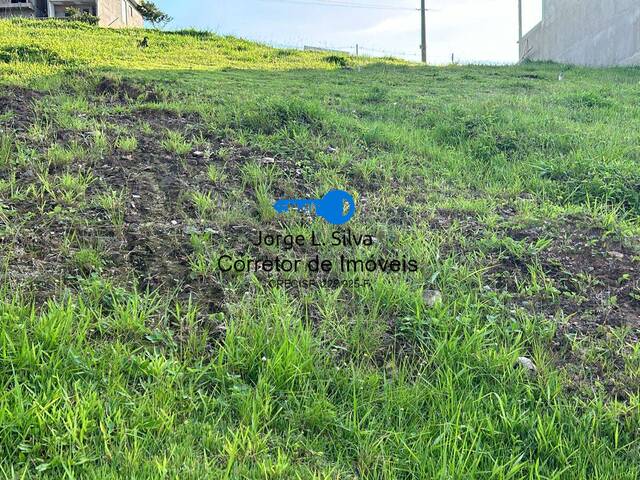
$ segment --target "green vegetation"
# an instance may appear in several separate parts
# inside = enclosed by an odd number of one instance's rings
[[[98,25],[99,21],[98,17],[90,13],[82,11],[75,7],[66,7],[65,10],[65,18],[69,20],[84,23],[91,25]]]
[[[147,0],[139,0],[137,8],[138,10],[146,21],[150,22],[153,26],[165,25],[172,21],[172,17],[165,13],[157,7],[154,2]]]
[[[508,67],[423,67],[402,62],[282,50],[202,32],[112,31],[73,22],[0,21],[0,383],[0,476],[8,478],[355,478],[636,479],[640,474],[639,234],[640,192],[640,73],[636,68],[595,70],[536,64]],[[372,235],[371,245],[274,247],[252,245],[259,232],[330,239],[335,228],[301,211],[277,217],[271,205],[276,198],[318,198],[334,187],[354,192],[359,210],[347,228],[355,235]],[[303,272],[220,272],[220,257],[243,261],[266,257],[309,260],[317,255],[339,263],[339,258],[417,260],[419,271],[310,274]],[[324,285],[272,285],[314,279]],[[149,39],[146,49],[137,48],[143,35]]]

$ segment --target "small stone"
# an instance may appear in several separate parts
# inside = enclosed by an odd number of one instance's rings
[[[526,357],[518,357],[517,361],[518,365],[519,365],[523,368],[531,375],[535,375],[537,372],[537,368],[532,360]]]
[[[332,146],[330,146],[324,151],[328,154],[332,154],[337,153],[338,149]]]
[[[423,299],[425,303],[428,307],[432,307],[438,304],[442,303],[442,293],[437,290],[425,290],[423,293]]]
[[[174,227],[175,226],[179,223],[177,221],[173,220],[172,219],[171,223]]]
[[[624,254],[621,253],[616,251],[612,251],[608,252],[608,255],[614,258],[622,260],[623,258],[624,260]]]

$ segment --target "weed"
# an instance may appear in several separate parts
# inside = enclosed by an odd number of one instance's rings
[[[93,132],[92,145],[92,153],[98,156],[105,155],[110,149],[109,141],[106,133],[102,130],[97,130]]]
[[[220,159],[221,160],[226,163],[230,161],[233,150],[230,148],[226,147],[222,147],[218,149],[217,154],[217,155]]]
[[[12,159],[14,148],[14,141],[9,135],[5,134],[0,134],[0,168],[6,168],[10,166]]]
[[[51,166],[58,168],[70,165],[73,161],[82,158],[85,154],[84,149],[76,143],[73,143],[68,146],[64,146],[59,144],[52,144],[47,151],[47,159]]]
[[[167,152],[182,156],[185,155],[191,151],[191,145],[185,138],[181,132],[167,130],[165,138],[162,142],[162,146]]]
[[[215,203],[213,198],[211,192],[204,193],[196,191],[197,192],[192,192],[192,200],[198,214],[200,218],[204,219],[208,218],[215,209]]]
[[[8,63],[13,62],[36,63],[42,63],[50,65],[56,65],[65,64],[68,62],[57,55],[55,51],[48,50],[48,49],[35,46],[15,45],[9,45],[1,48],[0,51],[0,62]]]
[[[342,68],[346,68],[348,66],[348,62],[347,58],[343,56],[334,55],[330,55],[323,58],[325,62],[338,66]]]
[[[73,263],[84,275],[101,271],[103,264],[103,260],[101,254],[96,250],[92,248],[81,248],[73,254]]]
[[[57,199],[62,202],[68,204],[74,204],[79,200],[83,199],[86,192],[90,184],[93,182],[94,178],[91,173],[80,173],[74,174],[70,172],[67,172],[58,177],[57,182]]]
[[[249,185],[256,189],[260,186],[270,187],[279,176],[279,173],[277,169],[274,165],[263,166],[256,162],[246,164],[242,168],[242,177],[244,185]]]
[[[140,131],[143,135],[147,135],[148,136],[153,134],[153,128],[149,122],[144,121],[140,123]]]
[[[129,153],[134,152],[138,146],[138,142],[135,136],[130,136],[126,137],[121,137],[117,139],[116,143],[116,147],[120,150],[124,152]]]
[[[272,197],[269,192],[269,187],[264,183],[259,183],[256,187],[255,191],[256,197],[257,207],[259,218],[264,221],[272,220],[275,216],[275,211],[273,207],[273,202]]]
[[[218,185],[224,183],[227,177],[227,175],[222,167],[218,166],[214,164],[210,164],[207,169],[207,174],[208,178],[213,184]]]
[[[36,121],[29,126],[28,131],[28,135],[33,141],[43,143],[47,143],[52,139],[53,135],[53,127],[50,121]]]
[[[112,224],[117,227],[122,227],[124,222],[125,204],[124,192],[120,191],[111,191],[98,195],[95,199],[95,203],[106,212]]]

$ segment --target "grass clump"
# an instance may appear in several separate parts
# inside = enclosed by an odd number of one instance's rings
[[[67,146],[59,144],[52,144],[47,151],[46,157],[50,165],[57,168],[70,165],[74,160],[81,159],[86,153],[83,147],[82,147],[76,143],[73,143]]]
[[[57,185],[57,198],[62,202],[68,204],[73,204],[84,199],[85,194],[90,184],[93,182],[94,178],[91,173],[77,173],[65,172],[57,178],[56,187]]]
[[[166,133],[165,139],[162,141],[162,145],[167,152],[182,156],[186,155],[191,151],[192,147],[190,143],[186,139],[182,133],[168,130]]]
[[[124,152],[129,153],[134,152],[138,147],[138,142],[135,136],[128,136],[126,137],[120,137],[116,142],[116,147],[120,150]]]
[[[73,254],[73,264],[84,274],[88,274],[100,271],[103,265],[103,260],[100,252],[92,248],[81,248]]]
[[[0,168],[5,168],[9,166],[12,162],[12,158],[14,153],[14,139],[10,135],[4,134],[0,134]]]
[[[33,63],[43,63],[49,65],[63,65],[67,63],[67,61],[63,60],[56,52],[42,47],[21,45],[8,45],[0,48],[0,62],[8,63],[12,62]]]
[[[227,177],[227,175],[222,167],[218,166],[214,164],[210,164],[207,169],[207,176],[211,183],[217,185],[224,183],[224,182]]]
[[[205,193],[195,191],[197,192],[192,192],[191,198],[196,209],[198,216],[203,219],[207,218],[215,211],[216,203],[210,191]]]
[[[121,227],[124,223],[125,205],[125,197],[123,191],[113,191],[103,193],[97,196],[95,200],[95,203],[106,212],[112,224],[117,227]]]

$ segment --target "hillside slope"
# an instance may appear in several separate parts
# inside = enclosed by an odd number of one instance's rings
[[[0,21],[0,299],[0,473],[7,478],[637,478],[639,474],[640,285],[638,244],[640,201],[640,70],[634,69],[593,70],[534,64],[511,67],[425,67],[403,62],[274,49],[241,40],[197,32],[113,31],[64,22]],[[358,211],[350,223],[340,228],[304,211],[278,216],[271,204],[279,198],[319,198],[334,188],[354,195]],[[309,271],[304,267],[315,258],[332,261],[333,270]],[[287,272],[286,261],[304,266]],[[136,45],[147,34],[149,49]],[[225,271],[236,262],[240,271]]]

